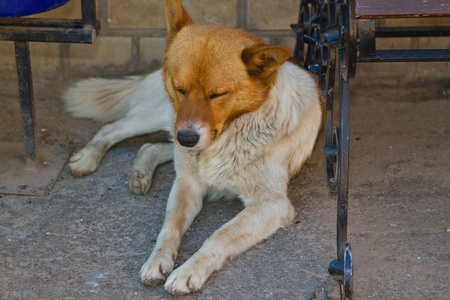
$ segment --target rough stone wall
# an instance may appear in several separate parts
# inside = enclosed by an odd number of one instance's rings
[[[97,16],[101,23],[101,32],[94,45],[43,43],[30,43],[33,76],[38,76],[50,79],[63,79],[82,76],[119,76],[146,72],[161,65],[163,61],[162,56],[166,31],[163,0],[96,0]],[[272,44],[281,44],[293,49],[295,38],[289,25],[296,22],[300,0],[182,0],[183,5],[195,21],[212,23],[242,28],[254,32]],[[450,38],[435,42],[425,38],[417,39],[390,39],[380,42],[383,47],[388,49],[399,45],[403,48],[414,46],[450,48]],[[58,9],[32,17],[55,18],[81,18],[81,0],[72,0]],[[0,70],[11,70],[11,76],[16,76],[13,42],[0,41]],[[388,25],[394,24],[409,25],[428,23],[433,25],[450,25],[449,19],[429,19],[392,21],[380,21]]]

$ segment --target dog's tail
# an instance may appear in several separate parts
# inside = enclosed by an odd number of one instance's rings
[[[87,118],[102,122],[110,122],[121,118],[129,111],[129,101],[133,94],[139,87],[142,81],[143,77],[126,77],[128,78],[110,80],[98,78],[92,78],[80,81],[74,86],[70,88],[62,95],[62,99],[65,103],[67,111],[75,117],[82,118]]]

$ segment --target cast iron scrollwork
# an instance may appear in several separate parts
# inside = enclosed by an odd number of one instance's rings
[[[301,2],[298,23],[291,26],[297,36],[297,41],[294,56],[310,71],[318,76],[321,95],[322,99],[325,103],[325,148],[328,186],[332,191],[338,187],[337,230],[337,259],[330,263],[329,272],[334,275],[338,275],[342,283],[342,299],[352,299],[352,254],[350,245],[347,241],[348,175],[348,145],[349,141],[348,118],[349,107],[348,102],[348,80],[354,76],[356,65],[356,21],[352,20],[354,5],[348,0],[305,0]],[[338,70],[340,92],[339,119],[336,126],[333,121],[333,102],[336,71],[337,66]]]

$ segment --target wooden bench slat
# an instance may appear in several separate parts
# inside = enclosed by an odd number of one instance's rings
[[[355,0],[356,3],[355,8],[355,18],[360,19],[383,18],[417,17],[433,17],[450,16],[450,0]]]

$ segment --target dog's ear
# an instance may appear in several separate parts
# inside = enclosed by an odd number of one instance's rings
[[[291,54],[291,50],[285,47],[276,45],[259,45],[249,48],[245,49],[242,53],[242,59],[246,65],[248,74],[255,77],[260,78],[264,78],[268,76],[274,72],[283,64],[288,60]]]
[[[177,33],[185,26],[194,22],[192,19],[187,13],[182,6],[179,0],[165,0],[165,9],[166,19],[168,34],[166,38],[166,50],[169,45]]]

